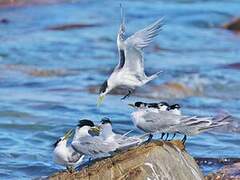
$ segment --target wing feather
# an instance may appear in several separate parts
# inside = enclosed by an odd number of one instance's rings
[[[143,29],[138,31],[127,39],[125,42],[125,43],[133,46],[139,49],[142,49],[147,46],[152,42],[153,38],[157,36],[161,30],[161,29],[163,25],[163,19],[161,18],[152,24],[147,27]]]

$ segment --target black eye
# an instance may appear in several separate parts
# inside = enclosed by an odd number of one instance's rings
[[[108,86],[107,80],[105,81],[104,82],[101,86],[99,92],[100,93],[104,93],[106,90]]]

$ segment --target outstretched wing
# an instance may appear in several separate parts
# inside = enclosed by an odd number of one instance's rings
[[[125,68],[131,72],[135,72],[137,74],[144,74],[144,58],[143,54],[142,49],[147,46],[152,42],[153,38],[157,36],[160,31],[163,24],[162,23],[162,19],[160,19],[156,21],[156,22],[149,26],[137,32],[128,38],[125,42],[125,50],[124,48],[125,61],[124,68]]]
[[[161,29],[163,25],[163,19],[161,18],[152,24],[147,27],[143,29],[138,31],[127,39],[125,42],[127,44],[139,49],[141,49],[147,46],[152,42],[153,38],[157,36],[161,30]]]

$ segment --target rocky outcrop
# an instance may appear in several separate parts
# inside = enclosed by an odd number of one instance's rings
[[[111,157],[100,160],[94,162],[90,165],[81,169],[81,170],[73,173],[65,172],[60,172],[53,175],[48,178],[54,180],[66,180],[64,179],[73,180],[79,179],[84,180],[92,180],[99,179],[97,180],[127,179],[131,180],[132,179],[136,180],[149,179],[157,179],[192,180],[199,180],[204,179],[203,175],[200,170],[194,159],[185,151],[184,147],[180,141],[165,142],[159,141],[155,141],[150,143],[131,148],[127,150],[123,151],[117,153]]]
[[[205,179],[206,180],[240,180],[240,162],[230,165],[225,166],[218,171],[219,172],[213,173],[212,173],[206,176]]]

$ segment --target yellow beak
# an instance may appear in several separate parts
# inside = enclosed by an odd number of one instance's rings
[[[99,135],[100,134],[100,130],[99,126],[95,126],[90,128],[90,133],[93,133],[95,135]]]
[[[100,95],[97,102],[97,107],[98,107],[103,103],[105,96],[104,95]]]
[[[73,135],[73,130],[71,129],[67,131],[64,135],[63,139],[65,140],[69,138]]]

